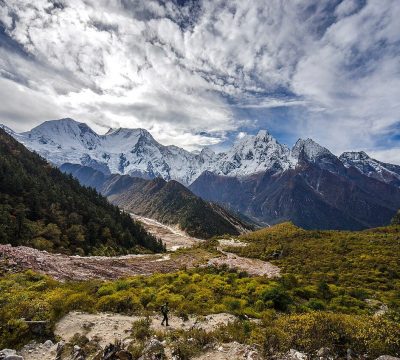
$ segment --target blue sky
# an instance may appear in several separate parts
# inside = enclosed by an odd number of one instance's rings
[[[260,129],[268,129],[278,140],[291,146],[300,137],[310,137],[337,154],[350,150],[363,150],[381,160],[400,164],[400,13],[400,0],[253,0],[165,1],[157,0],[0,0],[0,122],[18,131],[27,130],[45,120],[67,117],[86,122],[98,132],[105,132],[110,127],[142,127],[150,130],[155,138],[165,144],[174,144],[191,150],[210,145],[220,150],[245,133],[255,133]]]

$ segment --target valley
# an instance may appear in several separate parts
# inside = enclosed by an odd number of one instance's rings
[[[113,256],[69,256],[61,254],[54,254],[23,246],[13,247],[9,245],[0,245],[0,267],[14,271],[20,271],[30,269],[49,276],[60,281],[83,281],[95,279],[104,280],[113,280],[138,275],[149,275],[157,273],[170,273],[185,269],[209,266],[220,266],[224,265],[237,270],[244,271],[251,275],[266,276],[271,278],[279,277],[279,268],[267,262],[255,259],[244,258],[222,250],[227,246],[232,246],[232,241],[222,239],[219,246],[212,252],[202,248],[203,240],[191,237],[182,231],[162,224],[152,219],[140,217],[132,214],[133,218],[141,223],[146,230],[164,243],[168,252],[164,254],[148,254]],[[183,250],[177,252],[178,248]]]
[[[167,251],[174,251],[180,248],[190,247],[200,243],[205,240],[198,239],[190,236],[183,231],[176,227],[168,226],[157,221],[156,220],[133,214],[130,214],[133,218],[141,223],[148,232],[161,239],[165,245]]]
[[[281,156],[267,171],[231,176],[204,171],[188,188],[177,181],[158,177],[144,179],[136,174],[106,174],[92,167],[94,163],[65,163],[58,169],[27,149],[0,129],[0,213],[0,348],[9,348],[16,360],[57,359],[122,360],[252,359],[296,360],[301,359],[343,359],[351,352],[355,358],[375,359],[382,355],[400,355],[399,296],[399,213],[395,216],[400,193],[395,181],[397,168],[362,156],[347,154],[340,159],[311,140],[299,141],[292,150],[282,147],[267,133],[248,138],[233,147],[257,147],[259,156]],[[169,302],[171,327],[160,327],[160,307]],[[272,226],[256,230],[256,220],[263,218]],[[388,170],[381,177],[369,171],[380,167]],[[288,166],[278,166],[286,154],[290,154]],[[41,137],[41,146],[46,147],[48,138]],[[270,166],[271,162],[263,160],[262,164]]]
[[[167,146],[161,144],[145,129],[112,128],[105,135],[99,135],[86,124],[68,118],[47,121],[27,132],[18,133],[4,126],[5,131],[29,149],[36,152],[64,172],[71,174],[86,186],[94,187],[112,202],[120,207],[145,217],[153,218],[167,225],[178,225],[192,236],[206,238],[227,233],[234,235],[254,228],[245,224],[246,220],[253,225],[275,224],[288,221],[307,229],[323,229],[356,230],[387,225],[400,206],[400,166],[375,160],[363,151],[348,151],[338,156],[312,139],[298,139],[291,148],[281,143],[265,129],[237,139],[223,152],[216,152],[206,147],[198,152],[191,152],[173,145]]]
[[[0,0],[0,360],[400,360],[400,0],[99,0]]]

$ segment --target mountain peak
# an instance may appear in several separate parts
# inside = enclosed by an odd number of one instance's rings
[[[120,138],[121,137],[127,139],[133,136],[134,137],[139,138],[143,137],[149,139],[154,140],[154,139],[150,133],[146,129],[138,128],[124,128],[121,127],[117,128],[110,128],[108,132],[103,136],[108,137],[116,137]]]
[[[94,133],[92,129],[85,123],[77,121],[71,118],[61,118],[63,119],[52,120],[48,120],[44,122],[33,128],[30,132],[33,133],[37,133],[42,132],[40,133],[51,132],[67,132],[75,130],[86,132],[90,132]]]
[[[363,151],[358,152],[344,152],[339,158],[343,165],[347,168],[353,167],[366,176],[375,178],[386,183],[394,184],[396,186],[400,186],[400,166],[391,164],[384,163],[370,157]]]
[[[255,137],[257,139],[267,139],[271,138],[271,136],[269,132],[267,130],[263,129],[261,130],[259,130]]]
[[[323,155],[331,154],[329,150],[323,147],[316,142],[310,138],[305,139],[298,139],[298,140],[292,149],[292,156],[297,159],[304,155],[307,160],[314,161],[318,158]]]

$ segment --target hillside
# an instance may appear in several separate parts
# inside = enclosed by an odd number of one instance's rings
[[[298,285],[306,287],[300,295],[308,306],[335,311],[350,312],[350,308],[359,313],[364,313],[367,309],[368,299],[373,299],[377,306],[381,302],[387,304],[390,310],[396,312],[400,311],[400,301],[398,294],[400,287],[400,226],[390,226],[360,231],[310,231],[297,227],[291,223],[284,223],[243,235],[239,239],[248,245],[227,249],[242,256],[269,261],[281,268],[283,274],[290,274]]]
[[[337,157],[326,151],[313,158],[307,155],[307,149],[303,149],[300,153],[300,160],[295,169],[290,169],[286,171],[269,170],[265,172],[241,178],[221,176],[208,172],[203,173],[189,188],[197,195],[208,201],[213,201],[242,213],[255,220],[270,225],[286,221],[291,221],[297,225],[307,229],[331,229],[356,230],[387,225],[400,206],[400,189],[394,186],[365,175],[353,167],[345,167]]]
[[[0,244],[25,245],[50,251],[71,254],[102,254],[106,255],[136,252],[141,248],[145,248],[151,251],[163,251],[163,246],[159,240],[147,233],[141,225],[133,221],[128,214],[123,213],[94,190],[83,187],[77,181],[51,166],[39,156],[29,151],[10,136],[4,130],[0,129]]]
[[[226,234],[235,235],[251,230],[253,228],[216,204],[211,204],[198,197],[185,187],[176,181],[166,181],[160,178],[149,180],[115,174],[107,176],[102,173],[91,168],[75,164],[63,164],[60,169],[75,176],[83,185],[93,187],[109,198],[111,202],[126,210],[142,216],[153,218],[165,224],[176,225],[190,235],[201,238],[209,238],[213,236]]]
[[[168,256],[151,255],[134,259],[135,264],[120,258],[107,259],[101,258],[85,263],[89,258],[78,259],[62,257],[62,263],[72,262],[76,270],[77,264],[92,268],[95,263],[110,262],[110,269],[119,265],[122,278],[111,277],[112,281],[103,281],[96,276],[90,280],[60,282],[31,270],[0,274],[0,303],[5,304],[0,309],[0,347],[19,348],[33,338],[42,342],[55,334],[68,343],[66,359],[75,345],[82,346],[89,359],[102,352],[105,346],[116,339],[128,342],[127,350],[136,360],[147,353],[149,341],[159,340],[161,350],[180,354],[180,359],[242,359],[244,354],[229,354],[223,349],[233,343],[255,346],[250,359],[347,359],[350,352],[352,359],[376,359],[382,355],[400,356],[399,251],[399,226],[394,226],[358,232],[308,231],[297,227],[290,223],[284,223],[244,235],[235,240],[201,242],[197,247],[181,250]],[[219,259],[229,252],[236,252],[246,256],[268,260],[279,266],[281,277],[251,276],[240,270],[236,271],[226,266],[210,266],[210,258]],[[21,319],[48,320],[50,325],[41,338],[29,331]],[[167,329],[160,326],[159,308],[165,301],[169,301],[171,326]],[[50,353],[42,343],[32,347],[39,356],[25,358],[52,360],[55,356],[43,357],[45,353]],[[129,271],[149,276],[125,277]],[[293,348],[307,355],[289,356]],[[30,353],[32,344],[21,350],[24,355]],[[159,268],[151,276],[150,267]],[[3,266],[8,269],[7,256]],[[52,255],[40,254],[41,259]]]

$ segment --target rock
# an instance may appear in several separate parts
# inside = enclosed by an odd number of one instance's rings
[[[63,341],[59,341],[61,342],[57,343],[56,354],[55,360],[61,360],[63,350],[65,346],[65,342]]]
[[[290,349],[290,350],[286,355],[285,359],[288,360],[306,360],[308,359],[307,355],[298,351],[294,349]]]
[[[387,355],[383,355],[379,357],[375,360],[400,360],[400,358]]]
[[[75,345],[74,344],[72,355],[72,360],[85,360],[85,355],[83,351],[79,346]]]
[[[17,354],[16,350],[12,349],[4,349],[0,351],[0,360],[24,360],[22,356],[17,355]]]
[[[160,360],[165,359],[165,356],[164,347],[158,339],[154,338],[148,342],[143,351],[142,356],[138,359],[141,360]]]
[[[46,340],[48,341],[45,341],[43,345],[47,348],[49,348],[53,346],[54,345],[52,341],[50,340]]]
[[[124,349],[124,345],[122,341],[117,341],[113,344],[110,344],[104,348],[103,356],[98,359],[105,360],[132,360],[132,356],[129,352]]]
[[[255,360],[259,359],[259,357],[258,352],[254,350],[250,350],[245,356],[245,359],[248,360]]]
[[[329,348],[325,347],[321,348],[316,352],[316,354],[317,358],[321,360],[330,359],[332,359],[331,352],[331,350]]]
[[[4,349],[0,351],[0,359],[2,355],[4,357],[12,355],[16,355],[16,350],[10,349]]]

